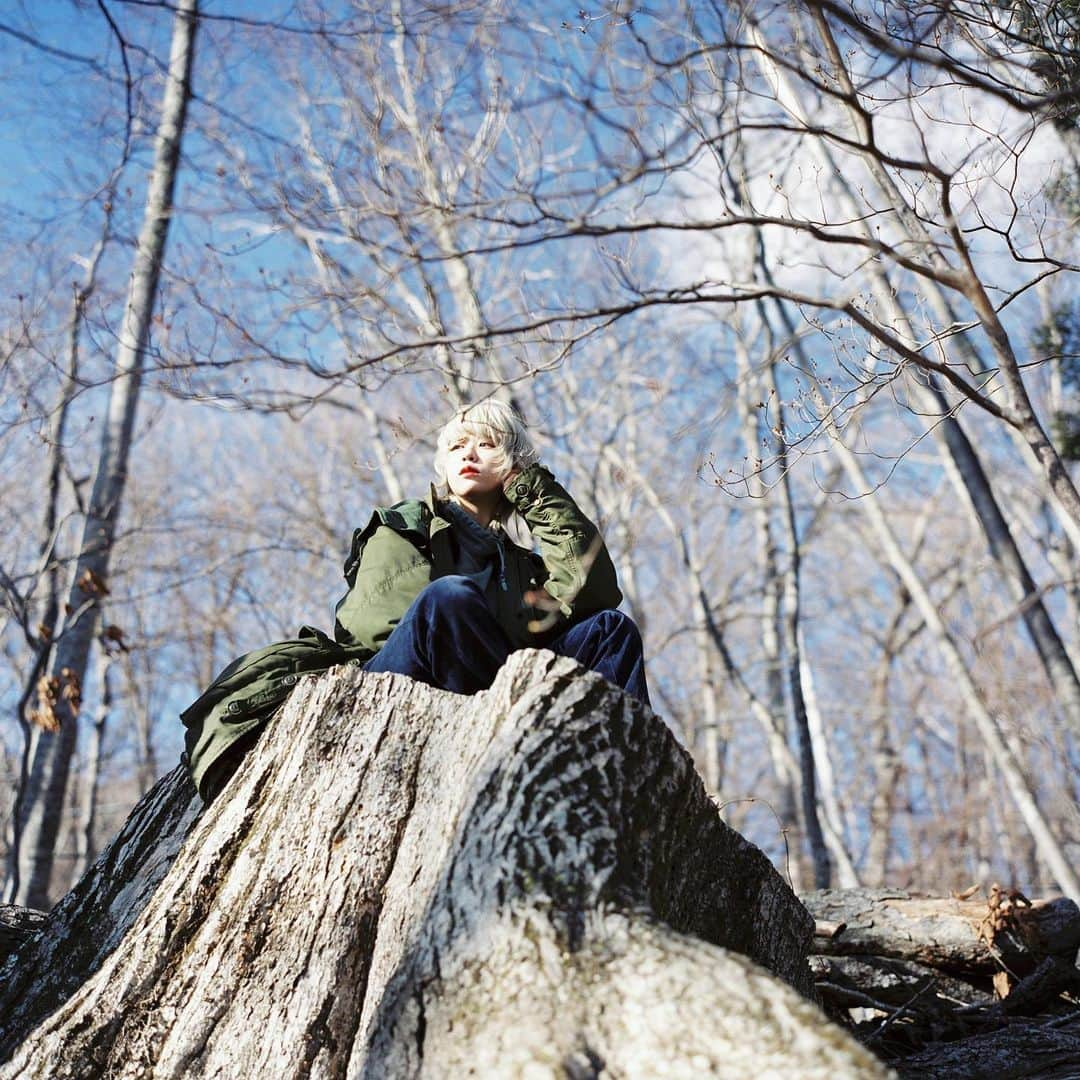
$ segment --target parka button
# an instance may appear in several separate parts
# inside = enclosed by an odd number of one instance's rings
[[[528,492],[528,487],[524,484],[518,484],[516,487],[516,494],[519,496],[525,496]]]

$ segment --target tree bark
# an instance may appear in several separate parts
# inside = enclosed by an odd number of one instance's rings
[[[799,777],[793,757],[781,733],[785,730],[784,666],[781,651],[781,599],[783,591],[777,548],[763,474],[762,441],[764,434],[759,405],[763,396],[758,376],[754,373],[747,348],[737,339],[734,352],[738,365],[737,392],[749,475],[747,479],[754,535],[753,550],[762,591],[759,653],[765,669],[765,693],[763,705],[773,719],[764,729],[779,793],[776,811],[796,855],[791,861],[791,885],[797,892],[801,891],[803,830],[799,810]]]
[[[98,852],[96,839],[98,802],[103,748],[106,728],[113,705],[111,678],[111,658],[103,647],[98,654],[98,682],[100,698],[90,735],[90,743],[86,756],[86,768],[79,785],[79,811],[75,829],[75,859],[71,881],[73,887],[86,871]],[[140,790],[145,791],[152,785],[148,784]]]
[[[858,888],[860,881],[844,839],[844,822],[839,800],[824,718],[817,702],[812,667],[808,661],[804,636],[800,629],[796,629],[800,673],[808,732],[817,778],[817,792],[820,811],[820,823],[825,844],[835,863],[837,883],[842,888]],[[832,883],[827,881],[821,888]]]
[[[67,693],[57,704],[58,731],[36,727],[32,733],[26,789],[20,794],[17,828],[19,852],[17,902],[32,907],[48,907],[54,848],[59,832],[71,759],[76,746],[78,706],[98,617],[97,599],[107,586],[112,549],[126,478],[146,345],[168,231],[190,85],[198,0],[177,0],[169,67],[156,140],[155,157],[117,351],[107,416],[103,428],[100,455],[67,608],[69,613],[56,645],[51,670]]]
[[[811,857],[815,888],[826,888],[831,884],[832,866],[819,809],[818,785],[819,778],[804,683],[799,629],[801,624],[801,543],[791,489],[785,408],[777,387],[774,353],[765,368],[765,383],[774,410],[773,427],[775,464],[779,474],[776,486],[780,504],[779,519],[788,550],[788,557],[781,577],[782,599],[779,625],[783,644],[784,673],[799,753],[800,785],[804,826]],[[754,247],[761,250],[759,241]]]
[[[513,655],[490,690],[469,698],[438,691],[404,678],[345,669],[302,682],[217,801],[202,813],[186,775],[178,769],[147,795],[114,843],[0,975],[0,1054],[14,1055],[0,1069],[3,1080],[49,1071],[50,1077],[237,1075],[387,1077],[478,1075],[757,1076],[782,1071],[802,1077],[885,1077],[884,1069],[794,988],[808,992],[812,921],[762,853],[724,825],[684,750],[649,710],[567,659],[528,650]]]
[[[1066,1026],[1051,1022],[1040,1026],[1022,1025],[929,1048],[898,1063],[900,1080],[922,1080],[931,1076],[938,1080],[1000,1080],[1007,1077],[1029,1077],[1041,1080],[1069,1080],[1080,1074],[1080,1022],[1074,1018]]]
[[[45,913],[14,905],[0,904],[0,962],[24,942],[42,929],[46,922]]]

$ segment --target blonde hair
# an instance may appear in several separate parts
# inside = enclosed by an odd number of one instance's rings
[[[439,433],[434,461],[436,485],[441,496],[445,497],[450,493],[445,465],[447,452],[454,438],[463,433],[489,439],[498,447],[497,466],[504,477],[513,470],[525,468],[538,460],[538,454],[530,438],[524,422],[520,416],[510,405],[498,400],[486,400],[463,408],[454,414]],[[498,516],[504,523],[513,511],[508,504]]]

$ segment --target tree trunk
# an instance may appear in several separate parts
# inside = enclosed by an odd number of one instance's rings
[[[893,739],[889,710],[889,682],[896,651],[894,645],[897,629],[909,603],[905,593],[884,639],[883,653],[876,670],[872,695],[874,726],[872,740],[874,791],[870,804],[869,833],[863,869],[864,881],[872,887],[885,884],[892,843],[891,836],[895,814],[894,810],[901,773],[901,760]]]
[[[824,718],[818,706],[812,668],[808,661],[804,637],[801,630],[797,630],[801,681],[803,689],[808,730],[818,782],[817,789],[820,812],[820,823],[826,845],[835,862],[837,882],[843,888],[859,887],[860,882],[851,857],[844,840],[844,822],[839,801]]]
[[[69,614],[57,643],[51,669],[62,690],[56,711],[59,730],[49,732],[37,726],[32,733],[27,781],[19,803],[19,850],[17,902],[32,907],[48,907],[54,850],[62,818],[69,767],[76,743],[78,707],[98,614],[97,599],[107,588],[111,554],[126,478],[145,350],[170,219],[190,85],[198,0],[177,0],[169,67],[156,141],[155,157],[116,356],[115,368],[97,470],[68,603]]]
[[[778,433],[774,450],[780,475],[776,489],[780,495],[781,509],[780,519],[788,547],[788,559],[783,575],[783,594],[781,628],[786,680],[799,753],[803,821],[810,853],[816,888],[827,888],[831,883],[832,867],[818,806],[818,771],[803,678],[803,667],[800,648],[801,568],[801,545],[790,486],[783,404],[776,387],[774,370],[771,362],[768,371],[769,388],[776,410]]]
[[[778,554],[763,475],[762,446],[763,431],[758,404],[763,397],[760,385],[752,369],[748,350],[737,340],[735,350],[739,373],[737,390],[748,468],[748,486],[754,535],[753,550],[762,591],[759,653],[765,669],[765,695],[763,704],[773,719],[764,729],[779,793],[776,810],[796,857],[791,862],[791,885],[797,892],[801,891],[803,830],[799,810],[799,779],[793,756],[780,733],[784,731],[786,714],[781,647],[781,602],[783,584],[778,565]]]
[[[301,684],[217,801],[202,814],[187,777],[179,768],[146,796],[117,839],[0,976],[0,1053],[13,1055],[0,1071],[4,1080],[48,1072],[52,1078],[102,1076],[440,1077],[466,1075],[715,1076],[884,1077],[883,1068],[792,987],[808,992],[812,921],[762,853],[724,825],[684,750],[650,711],[566,658],[526,650],[513,655],[490,690],[472,697],[449,694],[400,677],[344,669]]]
[[[79,786],[79,811],[75,831],[75,859],[71,882],[73,887],[83,875],[98,854],[95,836],[97,829],[97,816],[103,747],[106,727],[113,704],[111,680],[111,658],[102,647],[98,654],[98,681],[100,698],[91,732],[90,743],[86,756],[86,767]],[[142,791],[149,791],[149,783]]]

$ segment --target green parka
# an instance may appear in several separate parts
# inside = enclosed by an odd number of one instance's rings
[[[296,639],[276,643],[239,658],[225,668],[199,699],[183,712],[187,763],[203,798],[213,789],[216,774],[228,762],[230,749],[246,745],[265,721],[283,703],[301,675],[320,672],[345,662],[360,666],[379,650],[417,595],[430,581],[457,572],[458,547],[453,524],[441,513],[433,490],[428,500],[409,500],[376,510],[365,527],[355,531],[344,569],[348,590],[336,607],[334,639],[311,627],[302,627]],[[541,646],[573,622],[600,610],[617,607],[622,599],[611,559],[597,530],[546,468],[536,463],[522,471],[504,486],[505,496],[524,519],[540,550],[538,555],[515,544],[505,532],[497,529],[502,573],[491,576],[486,595],[496,619],[514,648]],[[540,591],[541,606],[529,605],[525,594]]]

